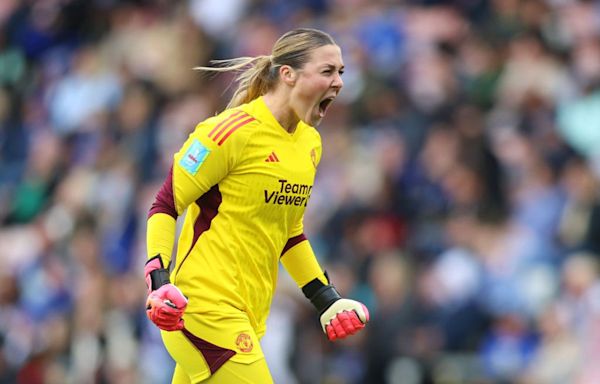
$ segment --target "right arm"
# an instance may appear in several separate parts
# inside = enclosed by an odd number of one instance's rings
[[[203,123],[199,124],[180,150],[175,154],[172,167],[156,197],[148,215],[147,228],[147,260],[144,271],[149,293],[147,304],[147,316],[162,330],[179,330],[183,328],[182,316],[188,300],[169,280],[169,271],[176,232],[176,221],[186,208],[224,178],[234,166],[239,152],[233,147],[240,142],[238,134],[236,138],[228,139],[240,122],[235,118],[241,114],[234,112],[218,119],[210,120],[214,123]],[[242,115],[242,122],[248,121],[248,115]]]

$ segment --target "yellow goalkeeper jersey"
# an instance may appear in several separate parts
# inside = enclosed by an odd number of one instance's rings
[[[226,111],[199,124],[174,158],[172,170],[150,211],[148,245],[148,256],[160,254],[165,266],[171,260],[169,236],[174,219],[188,209],[179,239],[175,264],[170,278],[190,300],[186,313],[244,311],[259,337],[264,334],[266,321],[276,284],[279,258],[291,239],[303,239],[303,215],[312,191],[317,166],[321,156],[321,140],[317,130],[301,121],[292,134],[283,129],[268,109],[261,97],[249,103]]]

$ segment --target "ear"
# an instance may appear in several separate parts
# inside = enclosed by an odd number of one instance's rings
[[[293,86],[295,83],[297,77],[297,73],[293,68],[288,65],[282,65],[279,70],[280,76],[283,82],[291,86]]]

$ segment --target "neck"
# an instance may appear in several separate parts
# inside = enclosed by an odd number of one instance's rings
[[[296,114],[289,105],[288,98],[289,100],[289,95],[284,94],[282,92],[275,90],[264,95],[263,100],[270,111],[278,122],[287,132],[292,133],[294,132],[299,121],[300,120]]]

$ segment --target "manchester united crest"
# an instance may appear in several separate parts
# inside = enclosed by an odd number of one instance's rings
[[[236,344],[238,348],[241,352],[248,352],[252,351],[253,347],[253,343],[251,338],[249,334],[244,333],[240,333],[242,334],[239,334],[236,340]]]

